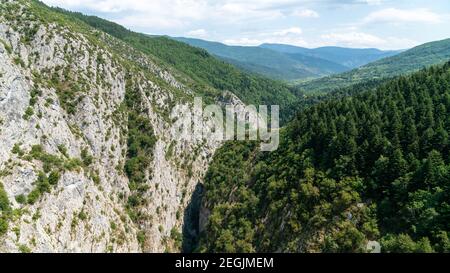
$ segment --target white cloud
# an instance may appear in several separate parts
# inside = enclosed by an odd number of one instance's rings
[[[127,27],[131,27],[147,28],[150,26],[156,27],[159,29],[166,29],[179,28],[185,26],[185,21],[177,19],[168,17],[164,18],[159,17],[143,16],[134,15],[132,16],[127,16],[114,20],[118,23]]]
[[[292,17],[293,16],[304,18],[318,18],[319,16],[319,15],[316,11],[309,9],[298,9],[291,13]]]
[[[56,5],[60,7],[77,10],[81,9],[85,10],[89,10],[95,13],[110,13],[115,19],[115,21],[128,27],[135,27],[148,28],[150,33],[152,30],[169,29],[188,25],[192,22],[202,20],[207,16],[209,7],[206,0],[153,0],[149,1],[129,0],[125,1],[121,0],[44,0],[44,2],[50,5]]]
[[[365,3],[369,5],[380,5],[386,0],[360,0],[360,2]]]
[[[223,41],[226,44],[231,45],[252,46],[256,46],[265,43],[277,43],[294,45],[299,46],[308,46],[308,43],[300,36],[302,32],[301,28],[295,27],[269,32],[256,33],[252,33],[247,37],[242,37],[227,39]]]
[[[332,33],[321,35],[322,40],[323,39],[324,43],[332,45],[338,44],[347,46],[352,47],[372,47],[372,46],[384,44],[386,41],[374,35],[369,34],[360,32],[352,32]]]
[[[75,10],[87,10],[97,13],[110,13],[115,19],[115,21],[128,27],[136,27],[147,28],[149,32],[179,27],[188,27],[197,23],[210,22],[214,24],[243,25],[249,22],[255,22],[272,20],[286,17],[285,12],[287,7],[295,6],[299,4],[298,0],[248,0],[244,1],[238,0],[154,0],[148,1],[136,0],[42,0],[47,4]]]
[[[223,1],[216,1],[216,4],[210,6],[207,16],[214,19],[229,23],[234,23],[264,20],[272,20],[282,18],[285,16],[282,9],[273,7],[278,4],[276,0],[250,0],[246,1],[232,0],[225,0]],[[280,2],[280,6],[284,3],[291,2],[291,0],[285,0]]]
[[[245,38],[237,38],[227,39],[222,42],[228,45],[247,46],[257,46],[265,42],[261,41],[263,40],[256,39],[252,39],[244,37]]]
[[[320,36],[321,40],[318,44],[318,46],[335,46],[335,45],[347,47],[358,48],[369,48],[392,49],[405,49],[410,48],[417,45],[418,43],[410,39],[394,37],[381,38],[375,35],[370,34],[362,32],[352,31],[348,31],[346,32],[329,33]]]
[[[80,10],[105,17],[134,30],[152,34],[183,35],[199,38],[223,41],[228,44],[249,45],[256,45],[262,43],[283,43],[301,46],[316,46],[337,44],[341,46],[365,47],[403,48],[415,45],[414,41],[406,39],[389,37],[383,35],[385,27],[377,27],[376,24],[385,23],[397,24],[406,22],[431,23],[445,22],[449,21],[450,16],[443,13],[439,15],[428,9],[404,9],[392,8],[380,9],[379,5],[384,5],[388,0],[322,0],[317,2],[308,0],[151,0],[42,0],[46,3],[73,10]],[[361,11],[350,13],[353,8],[359,8],[364,5],[372,12],[356,23],[351,18],[363,18]],[[307,22],[301,27],[289,27],[297,24],[300,18],[318,18],[322,19]],[[336,12],[336,16],[328,13],[330,9],[341,7]],[[408,37],[409,33],[400,32],[398,37]],[[277,29],[267,31],[268,26],[273,26]],[[351,25],[355,28],[341,29]],[[344,16],[339,12],[350,12]],[[365,33],[369,30],[376,35]],[[390,35],[395,36],[393,32],[389,30]],[[311,22],[317,23],[312,27]],[[333,30],[335,26],[339,28]]]
[[[187,36],[192,37],[202,38],[206,37],[208,33],[207,32],[205,29],[196,29],[198,30],[193,30],[186,33]]]
[[[265,43],[269,43],[286,44],[298,46],[303,47],[308,47],[309,45],[307,42],[300,38],[292,37],[262,37],[257,39],[247,38],[226,39],[222,42],[228,45],[245,46],[258,46]]]
[[[207,0],[153,0],[149,1],[133,0],[129,0],[125,1],[121,0],[44,0],[42,1],[50,5],[55,5],[68,8],[82,8],[100,12],[110,13],[133,12],[147,13],[149,15],[154,15],[161,14],[161,16],[170,14],[174,17],[195,18],[199,18],[203,17],[202,13],[207,5]]]
[[[363,21],[365,23],[400,23],[404,22],[427,23],[437,23],[441,21],[441,17],[437,14],[426,9],[418,9],[404,10],[393,8],[389,8],[370,13]]]
[[[278,31],[274,32],[273,34],[277,36],[297,35],[299,35],[303,32],[301,28],[295,27],[290,27],[292,28],[285,29]]]

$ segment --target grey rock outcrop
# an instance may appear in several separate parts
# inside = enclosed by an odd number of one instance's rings
[[[55,23],[43,23],[32,11],[27,1],[2,1],[0,16],[0,180],[3,185],[13,209],[7,233],[0,237],[0,252],[15,252],[29,250],[35,252],[158,252],[179,250],[171,235],[175,232],[180,232],[184,221],[183,213],[196,186],[202,180],[212,155],[221,142],[213,139],[200,142],[179,141],[170,134],[171,121],[168,117],[171,105],[189,102],[195,92],[182,84],[170,70],[159,68],[151,58],[136,51],[112,37],[89,28],[82,32],[75,32],[73,28]],[[132,81],[144,99],[141,103],[157,137],[146,181],[147,190],[144,196],[147,201],[141,211],[146,217],[144,222],[134,223],[127,213],[126,197],[131,193],[128,177],[123,172],[127,148],[127,116],[121,112],[127,86],[127,75],[131,69],[123,64],[132,62],[137,69],[133,70]],[[65,169],[61,173],[57,183],[34,202],[25,202],[21,199],[30,195],[38,186],[39,175],[46,169],[46,162],[31,155],[33,148],[40,147],[47,158],[62,160]],[[93,158],[88,166],[80,163],[73,168],[69,165],[82,161],[86,153]],[[16,14],[13,21],[7,14],[7,9],[13,9]],[[70,98],[66,102],[64,91],[70,92]],[[35,29],[30,38],[28,29]],[[139,238],[141,233],[145,234],[144,240]]]

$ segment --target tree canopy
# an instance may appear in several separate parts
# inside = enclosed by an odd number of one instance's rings
[[[449,150],[450,114],[450,62],[440,67],[432,67],[409,76],[403,76],[382,84],[373,91],[360,91],[354,96],[327,100],[300,112],[297,116],[282,132],[280,147],[277,151],[269,153],[259,151],[257,144],[250,142],[229,142],[217,152],[206,176],[203,206],[210,211],[210,218],[200,239],[198,251],[229,252],[299,252],[365,252],[367,241],[380,241],[383,252],[449,252],[450,212],[450,167]]]

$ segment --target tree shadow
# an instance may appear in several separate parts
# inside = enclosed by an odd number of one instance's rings
[[[204,188],[202,184],[198,183],[195,188],[187,207],[184,212],[184,223],[182,229],[183,240],[182,245],[182,249],[183,253],[189,253],[193,252],[197,248],[199,237],[199,217],[202,200]]]

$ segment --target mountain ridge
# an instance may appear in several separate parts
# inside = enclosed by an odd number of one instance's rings
[[[400,51],[383,51],[375,49],[357,49],[334,47],[325,47],[313,49],[303,48],[289,45],[269,44],[263,44],[259,46],[230,46],[222,43],[193,38],[177,37],[173,37],[175,40],[184,42],[192,46],[198,47],[206,50],[212,54],[241,68],[247,71],[261,74],[273,78],[291,81],[298,80],[306,80],[344,72],[356,67],[366,64],[371,61],[397,54]],[[340,52],[333,53],[333,49]]]
[[[444,63],[450,59],[450,39],[444,39],[444,40],[429,42],[400,53],[397,55],[385,58],[347,72],[305,82],[297,84],[299,88],[308,93],[315,92],[322,93],[326,93],[336,89],[343,88],[366,81],[393,77],[414,72],[429,66]]]
[[[326,69],[327,64],[332,66],[327,68],[334,73],[348,70],[344,67],[312,56],[304,56],[309,59],[310,65],[305,65],[304,63],[292,58],[288,55],[272,50],[256,46],[229,46],[218,42],[214,42],[191,38],[175,37],[174,39],[184,42],[190,45],[205,49],[212,54],[229,61],[231,60],[236,65],[249,71],[259,73],[269,77],[287,80],[291,80],[309,78],[314,78],[329,74]],[[266,73],[265,70],[276,70],[276,73]],[[321,64],[324,68],[320,67],[314,62]],[[248,69],[248,67],[255,67],[255,69]]]
[[[299,53],[309,56],[315,56],[319,58],[337,63],[352,69],[389,56],[395,55],[404,51],[405,50],[382,50],[375,48],[349,48],[334,46],[327,46],[315,48],[307,48],[281,44],[262,44],[261,47],[267,48],[281,52],[288,53],[288,54]]]
[[[209,54],[206,50],[190,46],[185,43],[163,36],[154,36],[133,32],[118,24],[95,16],[90,16],[84,15],[78,12],[74,12],[58,8],[53,8],[54,11],[71,16],[97,29],[105,32],[123,41],[138,50],[150,56],[154,59],[160,61],[161,65],[168,65],[174,67],[178,72],[182,73],[181,78],[185,76],[194,80],[194,82],[184,83],[192,88],[201,91],[201,96],[211,102],[223,91],[230,91],[240,98],[239,99],[248,104],[261,104],[270,105],[275,104],[279,105],[286,117],[292,116],[287,107],[301,96],[297,88],[289,86],[284,83],[258,75],[250,75],[236,68],[232,65],[216,58]]]

